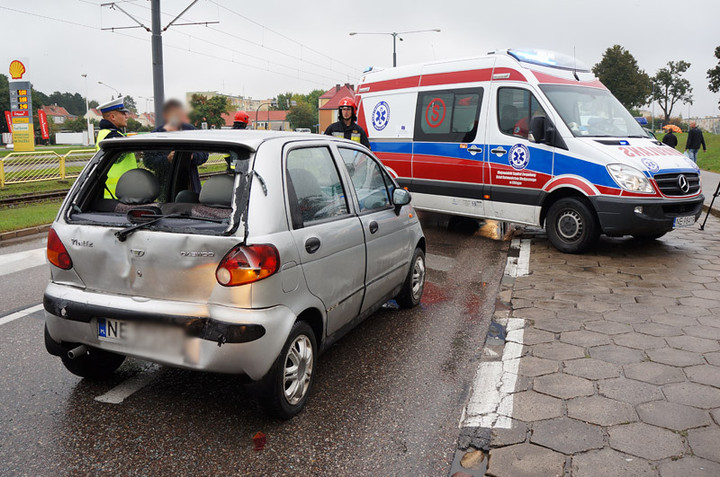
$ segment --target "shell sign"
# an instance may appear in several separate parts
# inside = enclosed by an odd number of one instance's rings
[[[9,68],[9,72],[11,76],[11,79],[16,80],[21,79],[26,71],[25,65],[21,61],[17,60],[13,60],[10,64]]]

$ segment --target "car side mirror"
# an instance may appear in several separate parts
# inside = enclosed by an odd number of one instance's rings
[[[546,133],[546,118],[543,116],[532,117],[530,131],[528,138],[530,142],[537,143],[543,143],[547,142]]]
[[[395,188],[393,192],[392,200],[395,207],[396,214],[400,215],[399,214],[401,207],[410,203],[411,201],[411,194],[406,190],[402,188]]]

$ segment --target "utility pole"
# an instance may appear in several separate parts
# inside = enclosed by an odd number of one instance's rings
[[[164,103],[164,80],[161,21],[160,0],[151,0],[152,38],[153,87],[155,116],[157,122],[162,116],[162,107]]]
[[[417,30],[398,32],[350,32],[349,34],[350,36],[361,35],[391,35],[393,39],[393,67],[397,67],[397,59],[396,46],[397,40],[404,41],[404,39],[399,35],[404,35],[416,33],[435,32],[440,32],[440,29],[429,29],[425,30]]]
[[[102,29],[113,31],[123,29],[142,28],[151,33],[151,47],[153,70],[153,83],[154,105],[155,117],[157,122],[162,116],[162,107],[164,103],[164,71],[162,41],[162,33],[172,26],[206,25],[219,23],[219,21],[176,23],[190,8],[196,4],[199,0],[194,0],[171,21],[164,27],[161,26],[161,15],[160,0],[151,0],[151,28],[149,28],[115,2],[103,3],[100,7],[108,7],[113,10],[117,10],[121,12],[131,19],[136,25],[131,26],[111,27]]]

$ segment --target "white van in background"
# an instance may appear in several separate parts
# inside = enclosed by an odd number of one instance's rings
[[[611,236],[632,235],[639,238],[658,238],[674,228],[693,225],[701,213],[703,200],[699,171],[695,163],[674,149],[648,137],[640,125],[588,68],[573,58],[557,53],[535,50],[505,50],[474,58],[435,62],[366,72],[357,88],[358,122],[367,131],[373,152],[397,175],[399,183],[413,192],[414,204],[418,209],[546,227],[550,242],[562,252],[581,253],[592,246],[601,233]]]

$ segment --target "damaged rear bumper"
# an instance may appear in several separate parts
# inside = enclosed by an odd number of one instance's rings
[[[48,333],[53,341],[70,347],[79,343],[117,353],[148,360],[171,366],[197,370],[247,375],[254,380],[258,380],[268,372],[284,345],[295,318],[291,310],[283,306],[260,309],[241,309],[221,305],[201,304],[103,294],[52,283],[45,290],[44,303]],[[132,343],[103,341],[98,338],[98,319],[113,319],[131,322],[140,322],[182,329],[184,337],[178,352],[135,348]]]

